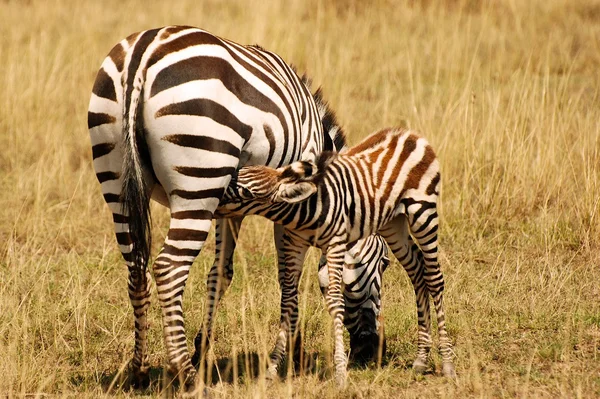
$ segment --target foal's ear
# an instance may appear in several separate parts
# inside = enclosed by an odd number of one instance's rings
[[[315,193],[316,193],[317,189],[316,185],[310,182],[296,182],[294,183],[284,183],[280,186],[278,191],[274,197],[274,202],[279,202],[296,203],[301,202],[307,199]]]

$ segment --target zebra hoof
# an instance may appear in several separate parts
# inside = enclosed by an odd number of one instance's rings
[[[447,378],[454,380],[456,380],[457,377],[454,364],[451,362],[443,362],[442,367],[442,375]]]
[[[346,370],[342,371],[336,371],[335,376],[335,382],[339,389],[345,389],[347,385],[347,374]]]
[[[416,358],[412,366],[413,370],[418,374],[425,374],[428,370],[429,368],[427,364],[424,360],[420,358]]]
[[[189,364],[186,366],[178,370],[176,366],[171,366],[167,368],[167,377],[174,385],[179,387],[180,395],[186,397],[192,397],[191,395],[193,394],[196,388],[195,382],[197,373],[195,369]]]
[[[278,368],[276,364],[270,363],[266,371],[265,376],[267,380],[271,381],[275,381],[279,379],[278,370]]]

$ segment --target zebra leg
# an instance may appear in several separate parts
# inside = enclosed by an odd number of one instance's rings
[[[455,378],[456,374],[453,359],[452,345],[448,336],[445,323],[445,313],[443,307],[443,301],[444,281],[438,260],[438,221],[437,212],[428,210],[419,217],[413,219],[410,229],[421,250],[424,267],[423,280],[433,298],[437,318],[439,341],[439,348],[442,359],[442,374],[446,377]]]
[[[199,209],[193,210],[184,200],[180,205],[172,195],[171,200],[171,218],[170,227],[164,245],[154,263],[154,276],[156,281],[158,296],[162,311],[163,330],[168,359],[169,371],[178,377],[186,391],[193,389],[196,371],[191,362],[186,341],[182,304],[185,285],[192,265],[200,251],[204,243],[211,225],[213,210]]]
[[[141,265],[136,263],[132,253],[133,246],[129,231],[128,216],[124,215],[119,202],[108,203],[113,213],[113,218],[117,242],[128,269],[128,294],[133,308],[134,318],[135,339],[134,352],[130,365],[131,369],[132,385],[135,388],[146,388],[149,384],[148,346],[147,337],[148,324],[147,317],[147,311],[151,301],[150,296],[150,287],[151,277],[145,260]]]
[[[114,131],[115,125],[102,125],[90,130],[93,147],[94,167],[105,200],[112,214],[116,239],[128,270],[128,295],[133,308],[135,336],[135,342],[133,356],[130,363],[131,383],[136,388],[146,388],[149,384],[149,376],[147,330],[148,330],[147,311],[151,301],[150,296],[151,277],[147,265],[148,259],[140,261],[133,254],[133,244],[130,232],[129,217],[121,201],[123,179],[121,175],[123,166],[123,150],[119,140],[115,137],[119,131]],[[109,138],[116,140],[116,142],[105,142]],[[149,182],[151,177],[147,176]]]
[[[424,278],[424,269],[422,253],[413,241],[408,233],[406,217],[400,216],[392,221],[381,230],[381,234],[386,240],[391,250],[405,270],[411,280],[415,293],[417,310],[418,328],[417,355],[413,363],[413,369],[418,373],[423,373],[427,371],[430,351],[432,345],[429,294]]]
[[[293,363],[299,368],[301,369],[303,362],[302,333],[297,329],[298,311],[298,306],[292,312],[291,316],[292,324],[290,327],[290,334],[291,339],[288,344],[289,351],[292,355]],[[284,242],[285,228],[279,224],[274,224],[274,241],[278,257],[278,280],[281,291],[283,289],[284,281],[284,277],[286,269],[286,250]]]
[[[243,217],[237,217],[229,219],[218,219],[216,222],[215,237],[216,243],[215,260],[209,272],[207,280],[207,290],[206,311],[203,325],[194,340],[195,352],[192,358],[192,363],[197,369],[201,361],[207,353],[212,335],[213,322],[220,300],[230,285],[234,274],[233,265],[233,257]]]
[[[432,345],[431,330],[431,322],[429,292],[424,279],[424,272],[423,257],[421,252],[418,247],[409,236],[406,244],[404,248],[399,248],[395,255],[407,273],[414,288],[416,301],[418,322],[418,343],[417,356],[413,364],[413,369],[418,373],[423,373],[427,371],[430,350]]]
[[[298,288],[299,282],[302,272],[302,268],[305,256],[308,249],[307,245],[294,241],[286,231],[282,238],[284,261],[285,268],[282,271],[280,262],[279,281],[281,288],[281,307],[280,330],[274,347],[269,357],[268,377],[275,378],[278,373],[278,369],[285,355],[289,343],[294,342],[297,327],[298,315]]]
[[[328,285],[326,299],[328,310],[333,320],[334,346],[335,379],[338,386],[345,388],[347,376],[347,358],[344,347],[343,334],[344,302],[343,292],[341,287],[344,264],[344,258],[346,250],[346,245],[339,244],[331,244],[327,250]]]
[[[145,388],[149,386],[149,373],[147,332],[148,328],[147,314],[147,310],[150,304],[150,285],[151,277],[148,268],[141,270],[135,270],[129,269],[129,283],[128,285],[129,297],[134,310],[135,342],[135,346],[134,355],[132,360],[133,384],[134,388]]]

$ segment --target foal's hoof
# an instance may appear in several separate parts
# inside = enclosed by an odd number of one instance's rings
[[[423,359],[419,358],[417,358],[413,363],[412,367],[414,371],[418,374],[425,374],[428,370],[429,368],[427,364]]]
[[[443,362],[442,367],[442,375],[447,378],[454,380],[457,378],[454,364],[451,362]]]

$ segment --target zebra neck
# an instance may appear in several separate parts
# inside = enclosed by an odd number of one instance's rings
[[[275,223],[280,224],[290,229],[298,229],[315,228],[315,224],[319,219],[316,210],[322,208],[317,205],[320,202],[319,195],[313,195],[308,200],[297,203],[289,203],[281,202],[272,204],[266,208],[258,210],[257,214],[267,218]]]

